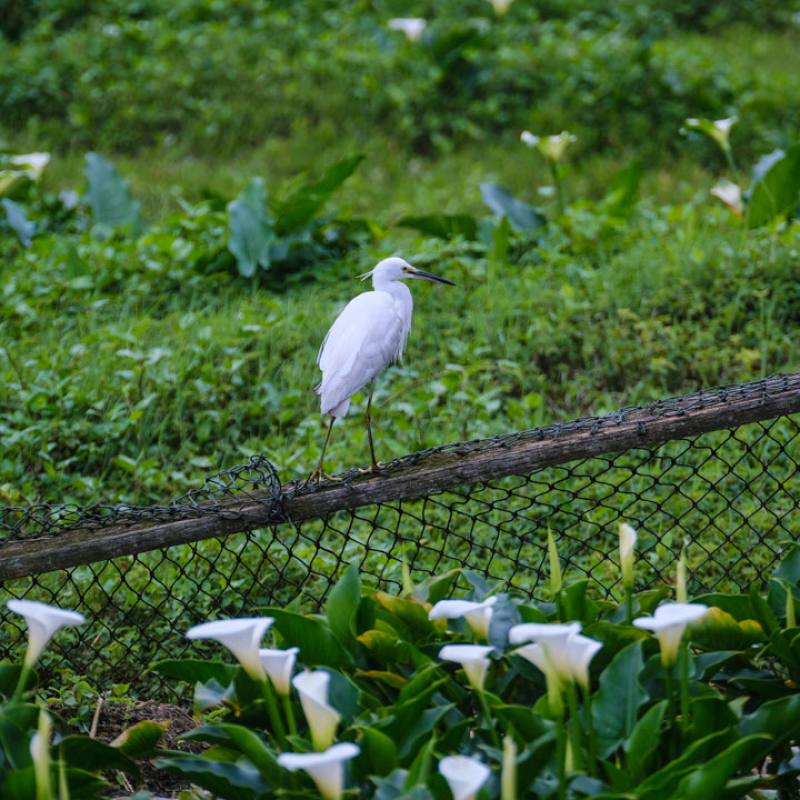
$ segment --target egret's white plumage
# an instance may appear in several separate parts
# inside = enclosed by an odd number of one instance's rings
[[[321,411],[334,419],[348,414],[351,396],[371,383],[384,368],[401,360],[411,326],[413,303],[411,292],[402,280],[416,278],[452,284],[452,282],[417,269],[398,257],[383,259],[366,277],[372,277],[373,290],[362,293],[351,300],[337,318],[325,337],[318,355],[318,363],[322,373],[322,379],[316,390],[320,396]],[[372,443],[368,402],[367,419],[371,451]],[[317,474],[322,475],[322,457]]]

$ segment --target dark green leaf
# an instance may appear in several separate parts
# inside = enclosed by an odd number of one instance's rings
[[[661,729],[668,702],[663,700],[654,705],[638,720],[624,744],[627,769],[632,785],[638,783],[651,767],[654,756],[660,746]]]
[[[277,233],[281,236],[297,232],[309,223],[325,204],[330,197],[357,168],[365,158],[364,154],[358,154],[338,162],[327,169],[318,181],[302,186],[287,198],[280,206],[275,225]]]
[[[348,651],[344,649],[323,620],[310,616],[306,616],[275,607],[265,609],[264,614],[275,618],[274,626],[288,646],[296,646],[300,648],[299,659],[305,666],[329,666],[335,668],[351,664],[352,658]]]
[[[747,207],[746,218],[748,227],[753,228],[766,224],[777,216],[793,210],[800,202],[800,144],[795,144],[781,157],[773,160],[770,166],[762,176],[755,178],[749,192],[750,196]]]
[[[225,800],[254,800],[269,788],[256,768],[250,764],[218,762],[199,756],[173,753],[170,757],[158,759],[155,763],[156,767],[186,779]]]
[[[135,236],[141,231],[140,204],[133,199],[127,183],[120,175],[112,163],[96,153],[91,152],[86,155],[86,176],[88,183],[88,197],[96,224],[113,229],[123,227],[128,228]]]
[[[606,757],[616,750],[622,742],[630,736],[635,726],[639,709],[649,697],[638,677],[644,666],[641,643],[637,642],[622,649],[600,676],[600,686],[593,703],[592,714],[598,739],[598,752],[601,757]]]
[[[498,216],[505,216],[513,227],[519,231],[535,230],[545,224],[546,219],[535,207],[513,197],[507,189],[496,183],[487,182],[481,184],[480,189],[483,202]]]
[[[125,730],[114,739],[111,745],[130,758],[140,758],[150,755],[157,745],[165,730],[169,727],[169,723],[159,723],[148,720],[144,720]]]
[[[477,221],[472,217],[465,214],[430,214],[426,215],[406,216],[399,220],[398,226],[411,228],[427,235],[447,240],[460,236],[468,240],[475,240],[477,236]]]
[[[604,211],[613,217],[624,218],[628,217],[635,206],[637,201],[642,173],[641,161],[635,160],[625,167],[613,180],[610,190],[603,199],[600,204]]]
[[[56,758],[59,750],[63,753],[63,757],[68,764],[93,772],[107,769],[118,770],[138,778],[139,770],[135,762],[123,752],[117,748],[87,736],[75,735],[65,736],[54,750],[53,757]]]
[[[390,773],[397,766],[397,747],[391,738],[375,728],[366,728],[362,730],[361,746],[362,754],[368,763],[369,774],[382,776]]]
[[[355,618],[361,598],[361,586],[358,566],[352,563],[343,573],[331,591],[325,606],[325,613],[330,628],[334,635],[344,647],[352,650],[355,646]]]

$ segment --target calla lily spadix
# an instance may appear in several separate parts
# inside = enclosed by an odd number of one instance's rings
[[[290,771],[303,770],[312,778],[324,800],[339,800],[343,794],[344,778],[344,763],[360,754],[360,748],[355,744],[347,742],[333,745],[323,752],[315,753],[281,753],[277,758],[277,763],[282,767]]]
[[[447,783],[454,800],[473,800],[490,775],[490,768],[477,759],[461,755],[447,756],[439,761],[438,770]]]
[[[293,677],[292,683],[299,695],[304,714],[308,723],[313,746],[318,751],[323,751],[333,743],[341,716],[328,702],[328,695],[330,676],[327,672],[321,670],[311,671],[307,670]]]
[[[676,662],[679,648],[685,629],[689,624],[698,620],[705,615],[708,609],[706,605],[687,603],[665,603],[656,609],[654,616],[638,618],[632,621],[636,627],[652,631],[658,639],[661,651],[662,664],[666,667],[672,666]]]
[[[49,641],[58,630],[63,627],[83,624],[85,620],[84,616],[78,612],[66,610],[35,601],[23,600],[8,600],[7,605],[9,610],[24,617],[28,627],[28,644],[23,666],[29,669],[38,659]]]
[[[250,677],[259,682],[263,682],[266,677],[259,653],[260,644],[266,632],[274,622],[273,617],[252,617],[208,622],[192,627],[185,635],[191,640],[200,640],[209,639],[217,641],[230,651]]]
[[[427,25],[427,21],[422,18],[394,18],[389,20],[388,25],[390,29],[402,32],[410,42],[416,42],[420,40]]]
[[[450,661],[460,664],[473,688],[482,690],[490,662],[488,655],[494,651],[492,647],[486,646],[463,644],[445,645],[439,652],[439,658],[446,661]]]
[[[286,649],[259,649],[259,656],[263,667],[278,694],[286,697],[290,691],[291,679],[296,657],[299,652],[299,648],[294,647]]]
[[[492,606],[497,602],[497,597],[493,596],[482,602],[476,602],[460,600],[443,600],[436,603],[428,614],[430,620],[459,618],[463,617],[467,622],[475,636],[484,640],[488,638],[489,628],[493,612]]]

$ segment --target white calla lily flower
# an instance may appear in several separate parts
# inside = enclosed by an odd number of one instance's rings
[[[278,694],[285,697],[290,693],[291,678],[299,648],[293,647],[286,649],[259,649],[259,656],[263,667]]]
[[[565,660],[569,665],[572,678],[581,688],[587,688],[589,684],[589,666],[593,658],[603,646],[601,642],[579,634],[574,634],[567,639],[565,646]]]
[[[229,650],[252,679],[262,683],[266,677],[259,654],[260,643],[266,632],[274,622],[273,617],[252,617],[208,622],[192,627],[185,635],[191,640],[215,640]]]
[[[528,130],[524,130],[520,135],[520,139],[522,143],[529,147],[534,147],[540,142],[540,138]]]
[[[537,642],[517,649],[514,653],[525,658],[547,675],[551,669],[562,683],[573,681],[584,687],[588,685],[589,679],[588,671],[591,660],[602,647],[601,643],[580,634],[580,623],[559,624],[529,623],[511,627],[509,638],[512,644],[532,641]]]
[[[281,753],[277,758],[277,763],[282,767],[292,772],[299,770],[307,772],[314,782],[323,798],[327,800],[339,800],[343,794],[344,780],[344,763],[360,754],[360,748],[355,744],[346,742],[333,745],[322,753]]]
[[[333,743],[341,716],[328,702],[328,695],[330,680],[330,676],[327,672],[320,670],[311,671],[307,670],[293,677],[292,684],[298,692],[303,711],[309,726],[313,747],[318,751],[324,751]]]
[[[737,216],[742,216],[744,209],[743,197],[741,188],[736,184],[726,179],[722,179],[710,190],[710,194],[718,199],[722,202]]]
[[[447,783],[454,800],[473,800],[490,775],[489,767],[477,759],[461,755],[447,756],[439,761],[438,770]]]
[[[477,602],[458,600],[443,600],[438,602],[433,606],[428,615],[430,620],[459,618],[463,617],[467,622],[475,636],[482,639],[488,639],[489,628],[493,612],[492,606],[497,602],[497,597],[493,596],[482,602]]]
[[[514,0],[488,0],[492,6],[496,15],[501,16],[507,13],[513,1]]]
[[[35,601],[25,600],[9,600],[6,604],[9,610],[24,617],[28,627],[28,645],[24,661],[24,667],[29,668],[37,661],[49,641],[56,632],[63,627],[83,624],[85,620],[84,616],[78,612],[66,610]]]
[[[403,33],[410,42],[416,42],[420,40],[427,25],[427,21],[422,18],[394,18],[389,20],[388,25],[389,28]]]
[[[50,154],[45,152],[33,152],[35,153],[22,154],[13,156],[9,159],[11,164],[24,170],[31,179],[37,182],[41,177],[50,160]]]
[[[439,653],[440,659],[457,663],[461,665],[470,683],[475,689],[482,690],[490,662],[488,655],[494,651],[494,647],[465,644],[454,644],[443,646]]]
[[[637,532],[633,527],[626,523],[621,523],[619,527],[619,546],[620,562],[623,584],[627,588],[632,588],[634,584],[634,567],[635,547],[637,539]]]
[[[672,666],[676,662],[679,647],[686,628],[689,624],[698,620],[706,614],[708,607],[702,604],[684,603],[664,603],[656,609],[654,616],[648,617],[640,617],[632,621],[635,627],[653,632],[658,639],[661,651],[662,664],[666,667]]]

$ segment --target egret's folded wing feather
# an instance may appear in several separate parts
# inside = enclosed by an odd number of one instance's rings
[[[403,323],[393,298],[385,292],[364,292],[351,300],[335,321],[325,338],[319,354],[318,362],[323,374],[318,391],[321,396],[322,413],[327,413],[365,386],[384,368],[395,360],[401,350],[403,334]]]

